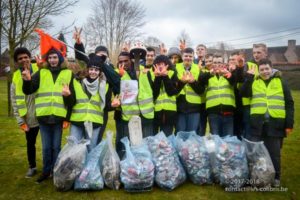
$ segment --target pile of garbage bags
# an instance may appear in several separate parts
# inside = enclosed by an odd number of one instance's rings
[[[225,187],[239,188],[247,183],[257,187],[263,187],[268,186],[274,181],[275,173],[274,167],[268,152],[263,142],[255,142],[244,139],[241,142],[236,136],[227,136],[222,138],[217,135],[210,135],[201,137],[194,132],[178,132],[176,136],[172,135],[168,137],[162,132],[150,137],[144,138],[141,144],[137,145],[130,145],[130,141],[126,136],[120,140],[125,146],[126,154],[121,162],[116,151],[112,143],[112,132],[107,132],[104,140],[88,153],[87,148],[89,141],[85,140],[77,141],[75,137],[70,136],[67,143],[61,151],[55,164],[53,174],[54,184],[56,188],[62,191],[66,191],[73,188],[76,190],[99,190],[103,189],[105,185],[111,189],[118,190],[122,183],[126,191],[133,192],[142,192],[152,190],[154,182],[160,187],[168,191],[173,190],[184,182],[187,177],[195,184],[199,185],[217,183]]]
[[[148,149],[147,145],[142,144],[138,146],[130,146],[130,143],[128,137],[125,137],[120,140],[124,144],[126,153],[124,159],[120,163],[121,172],[120,177],[121,177],[121,181],[124,185],[125,190],[131,192],[137,192],[150,191],[152,188],[154,180],[154,165],[152,161],[151,154]]]
[[[178,155],[174,146],[171,140],[167,138],[163,132],[156,134],[158,135],[147,137],[145,140],[148,145],[150,151],[152,156],[153,161],[155,165],[155,181],[158,186],[169,191],[173,190],[175,188],[181,184],[186,180],[186,174],[180,161]]]

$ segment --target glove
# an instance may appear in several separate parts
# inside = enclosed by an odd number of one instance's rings
[[[25,123],[24,123],[20,125],[20,128],[24,131],[26,132],[29,131],[29,128],[27,124]]]
[[[291,134],[293,130],[292,128],[287,128],[286,127],[285,132],[287,136]]]
[[[63,129],[65,129],[69,127],[70,122],[67,121],[63,121]]]

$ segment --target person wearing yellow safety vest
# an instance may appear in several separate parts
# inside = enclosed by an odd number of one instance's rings
[[[87,68],[87,76],[80,82],[74,79],[74,87],[75,93],[76,103],[73,107],[70,119],[71,123],[70,128],[70,135],[75,137],[79,141],[84,138],[90,140],[90,144],[88,146],[88,150],[91,151],[98,143],[102,139],[102,135],[100,135],[100,130],[102,127],[104,119],[103,119],[105,104],[106,106],[106,91],[108,90],[108,86],[106,83],[106,79],[104,74],[100,71],[104,64],[104,59],[101,57],[91,53]],[[87,131],[88,127],[84,126],[92,126],[92,132],[90,136]],[[99,136],[101,138],[98,140]]]
[[[185,48],[182,52],[182,56],[183,62],[176,65],[177,75],[179,80],[178,83],[178,89],[179,93],[177,97],[177,114],[178,121],[177,119],[176,133],[180,131],[197,131],[198,129],[200,118],[200,106],[203,100],[200,95],[200,94],[204,92],[204,88],[199,84],[198,79],[200,72],[198,65],[193,63],[194,54],[194,50],[191,48]]]
[[[242,97],[251,97],[250,107],[250,121],[248,122],[250,125],[250,134],[247,138],[252,141],[263,141],[271,157],[275,170],[275,179],[273,186],[280,187],[280,176],[281,172],[280,167],[280,161],[281,157],[280,153],[283,142],[283,138],[292,133],[294,121],[294,102],[289,88],[286,82],[282,80],[280,72],[272,68],[272,63],[267,59],[263,59],[258,62],[259,70],[259,76],[255,76],[255,70],[253,69],[248,70],[245,82],[241,89]]]
[[[178,94],[177,83],[178,81],[177,72],[172,69],[173,67],[171,62],[167,56],[163,55],[160,55],[155,58],[153,72],[154,76],[153,91],[153,95],[155,111],[154,124],[154,132],[157,133],[162,130],[167,136],[173,134],[176,124],[177,118],[177,114],[176,95]]]
[[[37,183],[40,183],[48,178],[52,173],[53,168],[61,148],[61,143],[63,123],[67,116],[67,111],[71,108],[67,107],[74,104],[71,97],[74,95],[73,80],[73,74],[71,70],[62,67],[61,65],[64,59],[60,51],[53,48],[50,49],[46,55],[47,67],[41,69],[32,76],[30,74],[29,70],[25,69],[22,73],[22,77],[24,81],[23,86],[23,92],[27,95],[35,93],[36,96],[35,101],[35,111],[39,123],[42,142],[43,164],[43,170],[41,176],[37,179]]]
[[[215,54],[213,58],[213,64],[212,69],[208,72],[202,74],[199,78],[200,84],[203,86],[207,86],[206,95],[206,108],[208,115],[208,119],[211,133],[223,137],[227,135],[233,135],[233,118],[235,107],[235,97],[233,89],[233,85],[235,82],[237,75],[235,70],[230,73],[226,65],[224,65],[223,56]],[[239,68],[240,73],[242,73],[243,69]]]
[[[254,69],[256,75],[258,75],[258,62],[263,59],[266,59],[268,54],[267,48],[266,44],[262,43],[258,43],[260,44],[253,44],[253,51],[252,49],[253,60],[247,61],[244,67],[244,74],[246,74],[249,69]],[[250,126],[249,122],[250,118],[250,99],[245,97],[242,97],[242,101],[243,107],[242,112],[243,110],[243,126],[244,130],[243,133],[243,137],[247,137],[250,133]]]
[[[120,141],[122,137],[129,136],[128,123],[132,116],[136,115],[141,117],[143,137],[152,136],[153,134],[153,124],[154,112],[153,93],[152,86],[153,84],[151,76],[150,70],[146,70],[140,65],[140,71],[138,79],[135,70],[131,61],[129,52],[121,52],[118,57],[118,68],[116,71],[120,74],[121,78],[121,86],[123,82],[125,86],[130,81],[138,81],[129,83],[137,85],[139,91],[122,91],[122,86],[121,88],[120,95],[124,98],[120,100],[118,94],[112,102],[112,107],[116,108],[114,118],[116,122],[116,128],[117,132],[116,139],[116,150],[121,158],[126,150]],[[132,100],[129,102],[125,102],[125,99],[130,96],[137,96],[134,99],[130,98]],[[134,93],[137,92],[138,94]]]
[[[38,68],[36,64],[31,64],[31,53],[27,48],[21,47],[16,49],[15,48],[14,56],[14,60],[16,64],[16,70],[13,74],[12,82],[10,92],[11,90],[11,99],[14,116],[17,118],[17,122],[20,127],[25,133],[27,145],[27,157],[29,164],[29,168],[27,174],[26,172],[26,177],[29,178],[35,175],[37,171],[36,168],[36,148],[35,146],[36,142],[36,138],[38,134],[39,130],[39,125],[35,115],[34,95],[25,95],[22,90],[23,84],[23,80],[21,74],[24,69],[29,69],[31,75],[38,71]]]
[[[242,121],[243,117],[243,113],[242,98],[239,91],[241,84],[239,84],[239,81],[242,81],[242,77],[241,76],[240,80],[236,80],[233,86],[234,90],[235,99],[236,107],[234,113],[234,135],[238,137],[240,139],[242,139],[242,137],[244,129]],[[240,52],[236,51],[230,54],[228,62],[228,68],[230,72],[232,72],[238,67],[244,67],[244,59],[242,55],[240,55]],[[242,73],[242,71],[239,72]]]

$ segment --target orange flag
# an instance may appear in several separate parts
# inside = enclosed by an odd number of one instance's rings
[[[63,57],[66,57],[66,49],[67,49],[65,44],[57,39],[52,38],[49,34],[45,33],[43,30],[39,29],[35,29],[34,31],[38,33],[40,36],[40,51],[42,58],[43,61],[45,61],[45,58],[48,51],[52,48],[54,48],[58,50],[62,53]]]

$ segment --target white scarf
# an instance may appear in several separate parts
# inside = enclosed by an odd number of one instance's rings
[[[97,94],[98,91],[101,99],[101,103],[100,106],[103,110],[105,106],[106,84],[106,78],[104,74],[102,72],[99,77],[94,81],[91,83],[85,78],[83,79],[83,83],[88,91],[92,96]],[[99,82],[100,80],[100,84]]]

